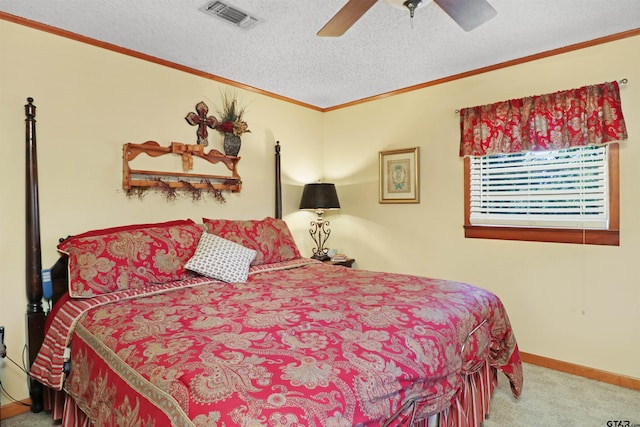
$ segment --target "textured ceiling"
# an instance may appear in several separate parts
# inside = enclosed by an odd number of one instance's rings
[[[1,11],[186,66],[320,108],[327,108],[492,65],[634,29],[640,28],[640,0],[488,0],[498,12],[498,16],[472,32],[466,33],[434,3],[429,2],[417,10],[412,24],[406,12],[380,0],[341,38],[320,38],[315,34],[343,5],[346,0],[230,0],[229,3],[257,17],[260,21],[251,29],[242,29],[199,11],[209,0],[1,0]]]

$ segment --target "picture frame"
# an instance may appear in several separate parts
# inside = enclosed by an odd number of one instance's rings
[[[411,148],[383,151],[379,151],[379,203],[419,203],[419,147],[411,147]]]

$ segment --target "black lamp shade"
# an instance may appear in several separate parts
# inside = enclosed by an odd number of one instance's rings
[[[300,209],[339,209],[340,207],[335,185],[331,183],[314,183],[310,184],[305,184],[300,204]]]

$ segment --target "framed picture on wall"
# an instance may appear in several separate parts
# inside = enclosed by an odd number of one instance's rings
[[[412,147],[412,148],[384,151],[379,151],[379,203],[419,203],[419,147]]]

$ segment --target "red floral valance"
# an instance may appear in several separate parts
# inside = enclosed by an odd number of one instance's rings
[[[627,132],[622,112],[618,83],[614,81],[550,94],[529,97],[462,109],[460,113],[461,138],[460,147],[460,156],[480,156],[494,154],[563,149],[578,146],[602,144],[627,139]]]

